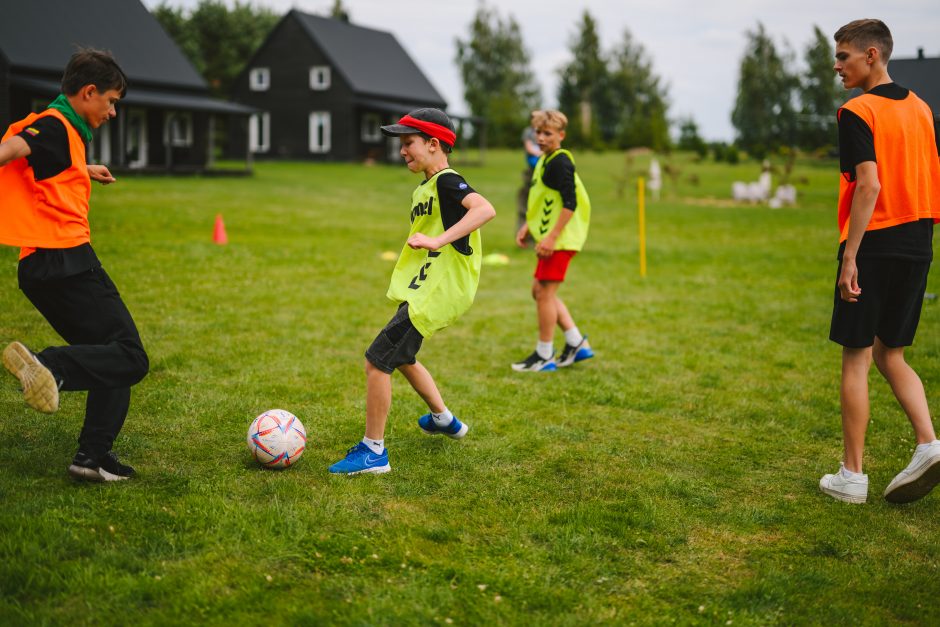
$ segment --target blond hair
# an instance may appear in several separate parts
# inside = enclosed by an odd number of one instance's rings
[[[564,131],[568,123],[567,117],[561,112],[557,110],[537,110],[532,112],[531,117],[531,124],[533,128],[538,129],[545,126],[551,126],[555,128],[559,131]]]
[[[844,43],[852,45],[863,50],[872,47],[878,48],[883,62],[887,64],[893,49],[893,40],[890,30],[880,19],[860,19],[851,22],[838,29],[834,35],[834,39],[837,44]]]

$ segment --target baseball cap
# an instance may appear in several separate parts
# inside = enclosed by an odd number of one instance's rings
[[[441,110],[434,108],[422,108],[413,111],[401,118],[397,124],[382,126],[381,130],[385,135],[392,136],[420,133],[424,133],[439,140],[452,148],[456,139],[456,129],[448,116]]]

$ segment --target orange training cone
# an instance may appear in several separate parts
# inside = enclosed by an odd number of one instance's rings
[[[221,214],[217,214],[215,222],[213,237],[213,242],[219,245],[224,245],[228,243],[228,240],[223,219]]]

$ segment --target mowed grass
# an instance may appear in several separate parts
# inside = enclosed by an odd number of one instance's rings
[[[420,352],[451,408],[472,427],[461,442],[422,435],[414,421],[426,409],[401,376],[396,374],[387,437],[393,472],[384,476],[330,477],[326,468],[362,437],[364,422],[363,351],[395,310],[384,297],[392,264],[379,256],[402,246],[415,178],[402,166],[259,164],[253,179],[124,178],[92,194],[93,243],[138,323],[153,364],[149,376],[134,389],[131,411],[115,450],[140,473],[134,481],[107,486],[74,484],[65,473],[83,417],[84,394],[66,394],[56,416],[27,410],[11,376],[0,387],[0,623],[104,625],[699,624],[703,625],[938,624],[940,493],[908,506],[889,506],[879,494],[909,460],[913,444],[909,426],[884,381],[872,374],[872,416],[865,464],[871,479],[870,504],[852,507],[819,494],[818,478],[837,469],[841,451],[838,393],[840,350],[827,340],[835,267],[835,163],[799,163],[799,207],[776,210],[727,203],[732,180],[757,180],[758,164],[718,165],[672,157],[682,176],[647,207],[649,276],[639,277],[635,184],[624,168],[644,168],[649,158],[587,153],[575,155],[595,207],[590,238],[560,293],[595,347],[598,358],[548,376],[513,374],[508,365],[531,351],[536,338],[535,310],[529,294],[534,255],[513,246],[520,154],[488,152],[486,165],[460,168],[471,184],[497,206],[498,217],[484,228],[484,251],[508,254],[510,265],[485,267],[475,305],[456,325],[430,338]],[[306,424],[310,446],[296,467],[279,473],[258,468],[249,456],[244,435],[254,415],[273,407],[291,410]],[[39,348],[61,341],[16,288],[16,250],[0,250],[0,336]],[[915,347],[907,352],[936,406],[940,380],[940,310],[928,299]],[[212,244],[213,219],[223,214],[231,244]],[[940,292],[936,272],[927,289]]]

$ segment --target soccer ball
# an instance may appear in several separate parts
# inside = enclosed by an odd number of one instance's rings
[[[303,454],[306,444],[306,431],[300,420],[289,412],[279,409],[271,409],[256,417],[248,429],[247,440],[250,451],[258,463],[267,468],[285,468],[294,464]]]

